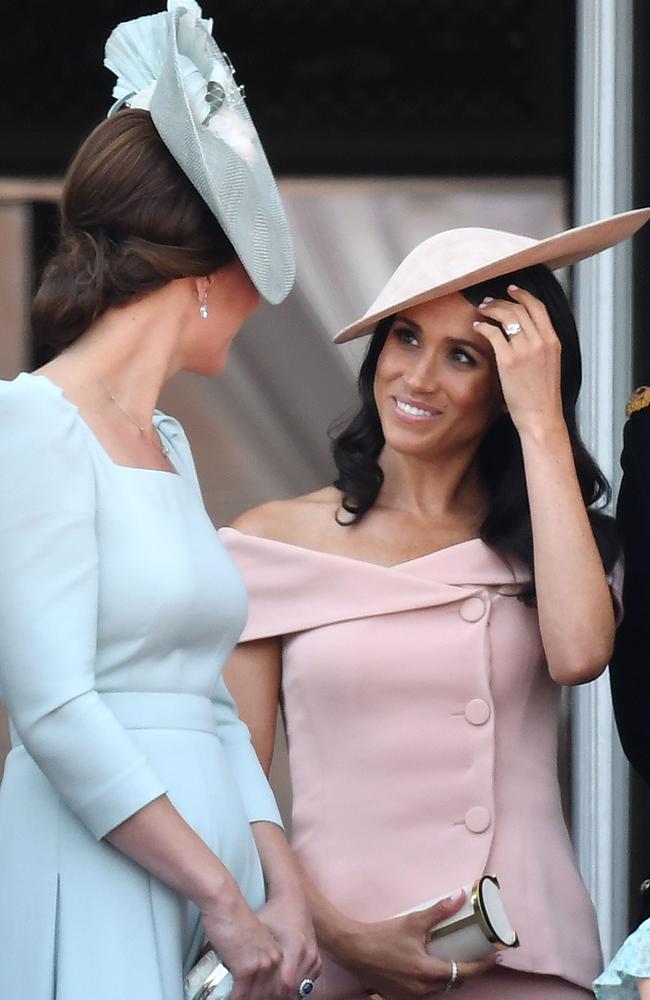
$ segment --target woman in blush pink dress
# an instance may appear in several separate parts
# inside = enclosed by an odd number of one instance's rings
[[[304,873],[326,967],[313,995],[324,1000],[360,1000],[373,990],[388,1000],[436,995],[462,983],[465,1000],[582,1000],[602,965],[594,910],[578,872],[562,814],[556,767],[560,688],[597,678],[609,660],[615,629],[615,604],[608,579],[619,557],[614,525],[599,508],[609,487],[579,438],[574,412],[581,379],[579,343],[569,305],[550,269],[581,259],[631,234],[650,215],[639,211],[540,241],[489,230],[458,230],[429,239],[408,256],[362,319],[341,333],[338,340],[373,333],[359,377],[360,410],[333,444],[338,475],[334,485],[304,497],[265,505],[244,515],[221,535],[249,586],[249,620],[228,678],[264,766],[270,766],[279,693],[286,717],[294,798],[293,847]],[[492,871],[497,873],[521,946],[474,965],[436,960],[425,952],[426,917],[395,915]]]

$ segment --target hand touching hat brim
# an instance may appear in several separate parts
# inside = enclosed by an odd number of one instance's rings
[[[537,264],[543,264],[552,270],[573,264],[620,242],[633,234],[650,219],[650,207],[621,214],[558,234],[540,241],[520,235],[481,228],[467,228],[445,231],[417,245],[395,271],[363,317],[343,329],[334,339],[339,343],[370,334],[379,320],[416,304],[449,294],[483,281]]]

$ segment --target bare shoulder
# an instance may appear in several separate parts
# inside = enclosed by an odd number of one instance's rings
[[[336,527],[336,513],[340,506],[341,492],[331,485],[315,492],[285,500],[272,501],[251,509],[241,514],[233,521],[231,526],[241,532],[275,541],[285,542],[291,544],[312,547],[316,538],[323,539],[323,534],[327,529]]]

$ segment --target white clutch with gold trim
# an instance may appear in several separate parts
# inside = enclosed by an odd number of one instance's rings
[[[508,918],[497,877],[493,875],[484,875],[475,882],[463,887],[466,897],[463,906],[452,916],[435,925],[428,933],[426,948],[429,955],[445,960],[466,961],[478,960],[494,951],[520,946],[518,937]],[[426,909],[445,898],[444,895],[419,905],[397,916]]]

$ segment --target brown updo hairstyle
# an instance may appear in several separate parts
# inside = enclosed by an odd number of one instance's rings
[[[61,207],[61,227],[58,249],[44,270],[32,309],[32,328],[38,343],[60,350],[72,343],[107,309],[121,306],[159,288],[171,280],[182,277],[207,275],[235,259],[236,253],[212,213],[162,142],[147,111],[126,109],[99,124],[85,140],[70,165],[64,183]]]

